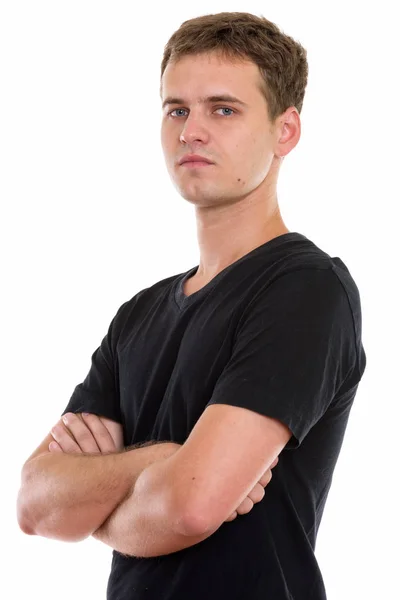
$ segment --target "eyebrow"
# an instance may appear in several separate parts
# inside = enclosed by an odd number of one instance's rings
[[[237,104],[244,106],[248,106],[246,103],[235,97],[231,95],[227,94],[221,95],[216,95],[205,97],[200,97],[199,102],[204,104],[216,102],[227,102]],[[167,97],[164,101],[162,105],[163,110],[166,105],[177,104],[185,104],[184,99],[173,97]]]

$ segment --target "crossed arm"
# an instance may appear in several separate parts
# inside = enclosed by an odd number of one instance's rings
[[[105,426],[105,420],[90,414],[86,421],[81,416],[70,413],[68,428],[60,421],[33,455],[26,462],[22,470],[21,483],[17,501],[17,511],[20,527],[26,533],[66,541],[79,541],[91,535],[110,545],[118,551],[128,554],[140,554],[140,535],[127,535],[127,529],[131,530],[134,512],[127,511],[128,505],[124,498],[134,499],[133,491],[137,480],[142,472],[156,461],[164,461],[179,448],[178,444],[164,443],[125,451],[114,433],[114,439]],[[118,509],[120,505],[124,508],[123,523]],[[167,523],[171,517],[164,512]]]
[[[171,553],[198,543],[213,533],[218,527],[207,531],[189,527],[181,504],[179,508],[171,497],[173,471],[171,458],[182,447],[178,444],[164,443],[127,450],[123,450],[121,426],[101,417],[90,415],[86,418],[69,413],[68,428],[59,423],[39,448],[25,464],[22,476],[22,483],[18,499],[18,512],[21,529],[27,533],[68,541],[79,541],[91,535],[124,554],[147,557]],[[271,480],[269,469],[252,492],[238,508],[239,514],[244,514],[252,508],[254,502],[260,501],[264,494],[263,487]],[[233,520],[238,513],[233,513],[226,521]],[[46,442],[52,442],[45,451]]]

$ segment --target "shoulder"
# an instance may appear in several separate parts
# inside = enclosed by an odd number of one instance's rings
[[[314,321],[318,316],[330,319],[334,316],[351,316],[351,308],[346,290],[337,274],[330,264],[326,263],[322,265],[295,265],[278,274],[257,289],[250,299],[242,314],[241,322],[256,314],[264,320],[279,319],[286,319],[290,316],[296,319],[302,319],[309,315]]]

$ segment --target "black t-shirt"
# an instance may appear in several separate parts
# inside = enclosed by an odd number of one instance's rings
[[[200,290],[185,297],[182,283],[197,272],[198,266],[145,288],[119,307],[100,346],[94,351],[90,370],[84,381],[76,387],[64,412],[90,412],[122,422],[125,447],[152,440],[184,443],[206,407],[214,403],[233,404],[282,421],[292,430],[292,437],[282,451],[263,499],[248,513],[222,525],[211,536],[194,546],[166,555],[149,558],[130,557],[113,550],[107,600],[324,600],[326,596],[323,580],[315,555],[316,537],[356,391],[366,366],[366,356],[361,338],[361,305],[357,286],[341,258],[329,256],[301,233],[290,232],[269,240],[225,268]]]

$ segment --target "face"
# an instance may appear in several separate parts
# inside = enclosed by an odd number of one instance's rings
[[[162,109],[161,142],[168,172],[180,195],[195,205],[204,207],[238,202],[242,198],[269,186],[268,176],[274,159],[280,163],[280,158],[275,156],[277,134],[268,118],[266,99],[259,88],[261,77],[257,65],[249,61],[229,61],[211,53],[184,57],[175,63],[169,63],[163,74],[162,85],[162,103],[168,99],[175,99],[172,103],[166,104]],[[178,161],[187,153],[202,155],[212,161],[211,165],[195,167],[180,165]],[[243,104],[225,100],[202,102],[203,97],[229,95],[239,99]]]

